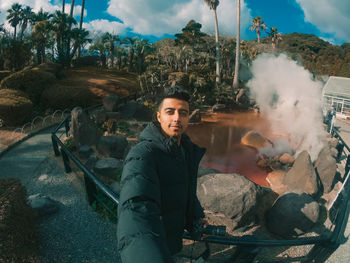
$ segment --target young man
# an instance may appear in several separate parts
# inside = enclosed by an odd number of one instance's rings
[[[189,120],[189,94],[177,87],[170,87],[166,92],[159,106],[157,114],[157,122],[150,123],[140,135],[140,142],[132,148],[125,159],[121,183],[120,203],[118,209],[118,227],[117,232],[119,249],[123,263],[144,263],[173,262],[173,255],[182,249],[182,236],[185,229],[192,232],[194,222],[203,221],[204,213],[196,195],[198,165],[206,150],[192,143],[189,137],[185,134]]]

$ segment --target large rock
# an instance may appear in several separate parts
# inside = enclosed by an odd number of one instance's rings
[[[293,164],[295,160],[293,156],[292,155],[288,153],[285,153],[279,157],[279,161],[283,164],[287,164],[289,165]]]
[[[100,110],[96,110],[91,113],[90,116],[96,123],[100,123],[100,124],[105,122],[107,118],[107,114],[105,110],[103,109],[98,109]]]
[[[271,192],[270,189],[260,187],[239,174],[208,174],[198,178],[197,194],[203,208],[211,213],[222,215],[226,218],[222,221],[228,228],[233,229],[239,227],[248,225],[255,221],[257,213],[257,209],[259,205],[258,201],[263,203],[265,191]]]
[[[312,195],[318,194],[319,190],[319,186],[317,176],[309,155],[305,150],[299,154],[294,163],[292,167],[287,173],[284,177],[283,184],[288,187],[288,191],[293,192],[298,192],[300,191]]]
[[[270,186],[273,191],[280,195],[289,190],[287,186],[283,184],[284,177],[286,173],[285,171],[281,170],[276,170],[271,172],[267,175],[266,179]]]
[[[118,108],[118,106],[120,102],[119,97],[113,94],[103,98],[102,103],[103,101],[103,106],[106,112],[116,112]]]
[[[200,111],[201,110],[197,109],[193,111],[189,117],[189,122],[192,123],[200,123],[201,121],[201,116]]]
[[[271,143],[259,133],[254,131],[248,131],[241,139],[241,143],[243,144],[257,149],[266,147],[271,145]]]
[[[60,207],[59,202],[56,201],[47,196],[44,196],[40,194],[36,194],[28,197],[28,200],[31,207],[37,212],[40,217],[42,217],[54,214],[58,212]]]
[[[96,174],[111,177],[116,178],[118,173],[122,170],[123,164],[121,161],[114,158],[106,158],[97,161],[94,167],[94,171]]]
[[[127,141],[126,137],[122,136],[123,135],[120,135],[116,136],[101,136],[97,144],[97,151],[103,156],[107,157],[111,157],[119,159],[123,158],[128,145],[128,141]]]
[[[302,194],[290,192],[283,195],[278,198],[272,207],[267,214],[267,227],[269,231],[282,237],[287,238],[295,237],[310,231],[314,224],[318,221],[320,209],[318,203],[309,195],[303,192]]]
[[[331,191],[333,182],[336,174],[337,168],[336,162],[335,158],[333,158],[329,148],[328,146],[325,146],[321,151],[319,154],[317,159],[315,163],[315,168],[322,183],[323,187],[323,191],[324,193],[328,193]]]
[[[149,108],[142,104],[138,103],[134,101],[130,101],[125,104],[119,107],[119,110],[121,114],[124,118],[131,119],[129,118],[134,119],[140,121],[151,121],[152,119],[152,112]]]
[[[98,129],[94,124],[89,118],[88,114],[80,107],[76,107],[72,110],[71,115],[71,125],[70,134],[73,135],[75,141],[78,148],[83,145],[87,145],[90,146],[95,145],[100,135],[100,131]]]
[[[78,148],[78,153],[79,157],[84,159],[88,159],[93,152],[93,150],[90,146],[86,145],[82,145],[82,146]]]

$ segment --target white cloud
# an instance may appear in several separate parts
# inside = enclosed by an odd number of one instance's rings
[[[339,40],[344,41],[350,42],[350,32],[349,28],[350,22],[350,0],[331,0],[333,1],[325,0],[296,0],[304,12],[305,16],[305,21],[311,23],[317,27],[321,32],[327,33],[332,35]]]
[[[33,12],[38,12],[41,8],[46,12],[53,13],[57,10],[62,10],[62,6],[60,2],[57,3],[57,5],[53,4],[50,3],[50,0],[7,0],[5,1],[0,1],[0,24],[4,23],[5,28],[11,31],[12,31],[12,27],[10,26],[6,20],[7,12],[7,10],[11,8],[11,7],[14,3],[18,3],[24,6],[29,6],[32,8]],[[75,5],[73,15],[79,24],[79,22],[81,10],[82,5]],[[66,4],[65,7],[65,13],[70,13],[70,4]],[[87,14],[86,8],[84,11],[84,16],[88,15]]]
[[[141,1],[137,0],[110,0],[107,12],[111,15],[117,17],[123,21],[126,26],[132,28],[134,33],[147,34],[161,36],[166,33],[170,34],[179,33],[189,20],[193,19],[202,24],[202,28],[204,32],[214,34],[214,24],[213,13],[203,0],[145,0]],[[233,36],[236,31],[236,0],[221,0],[217,10],[219,29],[221,35]],[[244,37],[244,33],[243,29],[248,27],[252,19],[250,12],[244,0],[241,0],[241,27],[242,37]]]
[[[105,20],[106,19],[103,19],[99,20],[95,20],[91,21],[88,23],[83,23],[83,28],[87,29],[88,30],[93,34],[98,31],[107,32],[120,35],[120,34],[124,34],[126,30],[126,28],[124,24],[118,22]]]

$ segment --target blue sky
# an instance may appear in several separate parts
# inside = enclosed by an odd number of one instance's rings
[[[122,36],[136,34],[154,40],[172,36],[180,31],[190,19],[194,19],[203,25],[202,30],[209,34],[214,34],[214,26],[213,13],[203,0],[86,0],[85,7],[84,27],[94,33],[101,31],[113,32]],[[256,38],[256,34],[248,29],[254,16],[262,16],[267,27],[277,27],[282,34],[295,32],[315,34],[321,38],[334,44],[340,45],[345,42],[350,42],[350,0],[241,0],[241,38],[247,40]],[[217,10],[220,30],[220,34],[226,36],[235,36],[236,26],[236,0],[221,0]],[[0,5],[0,23],[5,23],[6,10],[15,2],[32,7],[34,11],[38,11],[41,7],[46,11],[53,12],[61,8],[62,0],[1,0]],[[77,19],[80,14],[82,0],[75,0],[75,13]],[[69,12],[71,0],[66,0],[66,12]]]

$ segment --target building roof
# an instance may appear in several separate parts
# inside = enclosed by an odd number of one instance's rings
[[[339,97],[350,99],[350,78],[342,77],[330,76],[323,89],[323,95],[325,95]]]

